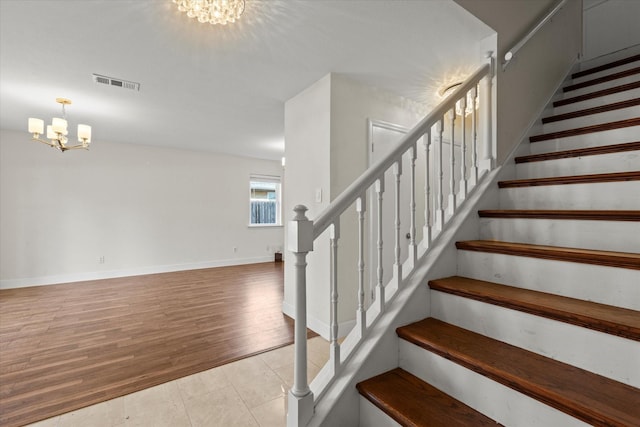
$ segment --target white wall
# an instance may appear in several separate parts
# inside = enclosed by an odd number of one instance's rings
[[[282,168],[279,162],[129,144],[119,144],[96,141],[88,152],[76,151],[62,153],[32,141],[27,133],[2,130],[0,148],[0,253],[1,287],[23,286],[255,262],[272,261],[274,249],[283,247],[283,228],[249,228],[249,174],[282,175]],[[99,263],[99,257],[104,257],[104,264]]]
[[[582,2],[578,0],[570,0],[519,52],[504,71],[502,67],[504,54],[510,49],[557,4],[559,0],[516,1],[496,0],[454,0],[496,31],[498,36],[497,49],[497,160],[500,165],[514,147],[522,140],[530,126],[543,110],[546,104],[578,58],[582,44]]]
[[[634,0],[584,0],[584,59],[587,60],[632,46],[640,44],[640,1]]]
[[[309,210],[306,217],[314,218],[329,204],[330,180],[330,94],[331,80],[329,74],[285,103],[285,154],[286,162],[284,184],[285,191],[283,219],[287,223],[293,216],[293,206],[300,204],[305,205]],[[317,241],[313,251],[307,257],[308,264],[307,275],[308,324],[310,328],[328,337],[325,330],[328,324],[329,312],[328,304],[329,276],[326,266],[329,260],[327,240]],[[285,247],[285,283],[283,311],[294,318],[296,293],[293,281],[294,265],[292,254]],[[322,194],[321,202],[316,202],[315,193],[318,189]]]

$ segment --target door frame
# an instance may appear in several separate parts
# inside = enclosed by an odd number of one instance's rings
[[[368,262],[369,268],[367,269],[368,277],[369,294],[371,301],[375,301],[375,287],[377,280],[377,265],[373,262],[377,257],[377,246],[371,240],[375,233],[377,235],[377,224],[374,220],[373,214],[377,208],[377,200],[375,197],[375,193],[372,186],[367,195],[368,199],[367,206],[368,212],[367,216],[369,224],[368,237],[369,241]],[[375,128],[397,132],[405,136],[411,129],[407,127],[386,121],[367,118],[367,167],[371,167],[373,159],[374,145],[373,137]],[[390,184],[395,186],[395,183],[389,183],[385,182],[385,190]]]

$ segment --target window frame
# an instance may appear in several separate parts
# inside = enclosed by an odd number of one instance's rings
[[[249,179],[249,201],[248,224],[249,228],[282,227],[282,180],[281,176],[274,175],[250,174]],[[276,184],[275,215],[276,219],[276,223],[253,223],[252,212],[252,203],[254,200],[252,197],[253,183],[259,183],[259,182]]]

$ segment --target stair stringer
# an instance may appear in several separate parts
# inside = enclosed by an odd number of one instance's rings
[[[454,242],[463,239],[467,239],[479,235],[479,218],[476,211],[496,204],[498,200],[498,180],[515,175],[512,152],[508,166],[498,167],[484,176],[481,182],[469,195],[467,200],[450,221],[445,229],[432,244],[430,251],[418,260],[417,268],[405,279],[402,288],[388,301],[385,311],[367,331],[359,346],[342,366],[331,383],[324,389],[315,407],[315,413],[308,426],[353,426],[359,424],[359,395],[355,386],[358,382],[399,366],[399,339],[396,333],[396,328],[430,316],[430,292],[427,284],[429,280],[448,275],[455,274],[457,267],[457,253]],[[310,386],[318,400],[318,383],[314,380]],[[321,381],[322,371],[315,377]]]

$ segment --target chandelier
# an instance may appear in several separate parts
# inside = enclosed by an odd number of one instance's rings
[[[181,12],[186,12],[187,16],[191,18],[196,18],[201,23],[220,24],[225,25],[228,23],[232,23],[239,19],[245,8],[245,0],[173,0],[173,3],[177,4],[178,8]]]
[[[28,118],[28,130],[33,136],[33,140],[39,142],[43,143],[51,147],[56,148],[63,152],[72,149],[88,149],[91,139],[91,126],[79,124],[77,128],[77,135],[79,144],[69,146],[67,137],[68,133],[65,106],[72,104],[71,100],[64,98],[56,98],[56,102],[62,105],[62,118],[52,118],[52,125],[47,125],[46,137],[49,141],[39,138],[44,132],[44,121],[36,118]]]
[[[473,110],[473,95],[477,90],[472,89],[466,93],[466,107],[464,112],[464,116],[467,116],[471,114]],[[454,92],[463,82],[457,82],[446,87],[440,90],[440,95],[444,98],[446,98]],[[462,107],[462,101],[461,99],[456,102],[455,109],[456,115],[463,116]],[[479,99],[476,93],[475,105],[475,109],[478,110],[479,106]]]

